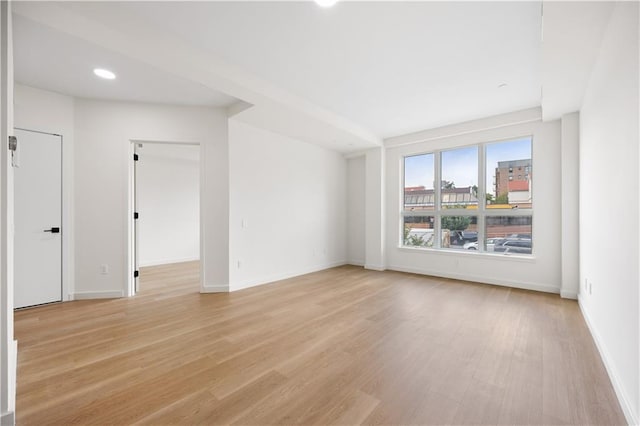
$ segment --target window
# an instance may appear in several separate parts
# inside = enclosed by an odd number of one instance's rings
[[[434,216],[405,216],[403,222],[403,245],[417,247],[434,247]]]
[[[429,210],[433,210],[435,205],[434,200],[434,154],[424,154],[420,155],[410,156],[404,158],[404,210],[416,211]]]
[[[533,250],[532,226],[533,210],[532,185],[532,137],[525,137],[507,141],[481,144],[408,156],[404,158],[404,180],[401,245],[410,247],[517,255],[531,255]],[[512,174],[514,169],[527,171],[525,175],[519,174],[517,181]]]
[[[489,216],[486,218],[485,245],[486,252],[530,254],[532,253],[532,215],[525,216]],[[512,247],[518,247],[516,250]]]
[[[452,209],[465,208],[468,206],[477,206],[478,202],[476,196],[478,185],[478,147],[472,147],[450,150],[441,152],[441,204],[442,208]]]

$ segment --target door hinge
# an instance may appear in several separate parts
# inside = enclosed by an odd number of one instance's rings
[[[139,219],[139,214],[138,212],[134,212],[134,219]]]
[[[139,158],[138,154],[134,153],[133,157],[134,161],[138,161],[139,159]]]
[[[134,272],[134,278],[137,278],[139,275],[139,271],[137,270],[135,271]]]
[[[16,151],[17,149],[17,137],[15,136],[8,136],[8,149],[11,151]]]

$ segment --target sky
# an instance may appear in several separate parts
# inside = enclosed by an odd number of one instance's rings
[[[476,145],[442,152],[442,179],[454,182],[456,187],[464,187],[478,185],[477,179],[478,149]],[[499,161],[516,160],[531,158],[531,137],[527,137],[504,142],[499,142],[487,144],[486,153],[487,166],[486,170],[487,186],[487,192],[491,192],[492,179]],[[405,186],[423,186],[428,189],[433,189],[434,173],[434,154],[423,154],[405,158]]]

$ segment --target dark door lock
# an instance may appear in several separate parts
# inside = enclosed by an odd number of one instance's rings
[[[44,231],[44,232],[59,233],[60,233],[60,228],[58,227],[52,227],[51,229],[45,230]]]

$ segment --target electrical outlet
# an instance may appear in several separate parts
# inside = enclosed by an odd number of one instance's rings
[[[240,269],[241,267],[241,262],[239,259],[237,262],[237,269]]]
[[[105,275],[109,273],[109,268],[108,264],[102,264],[100,267],[100,273],[103,275]]]
[[[592,283],[593,282],[589,281],[589,286],[588,284],[589,289],[588,292],[589,290],[589,295],[592,295]]]

